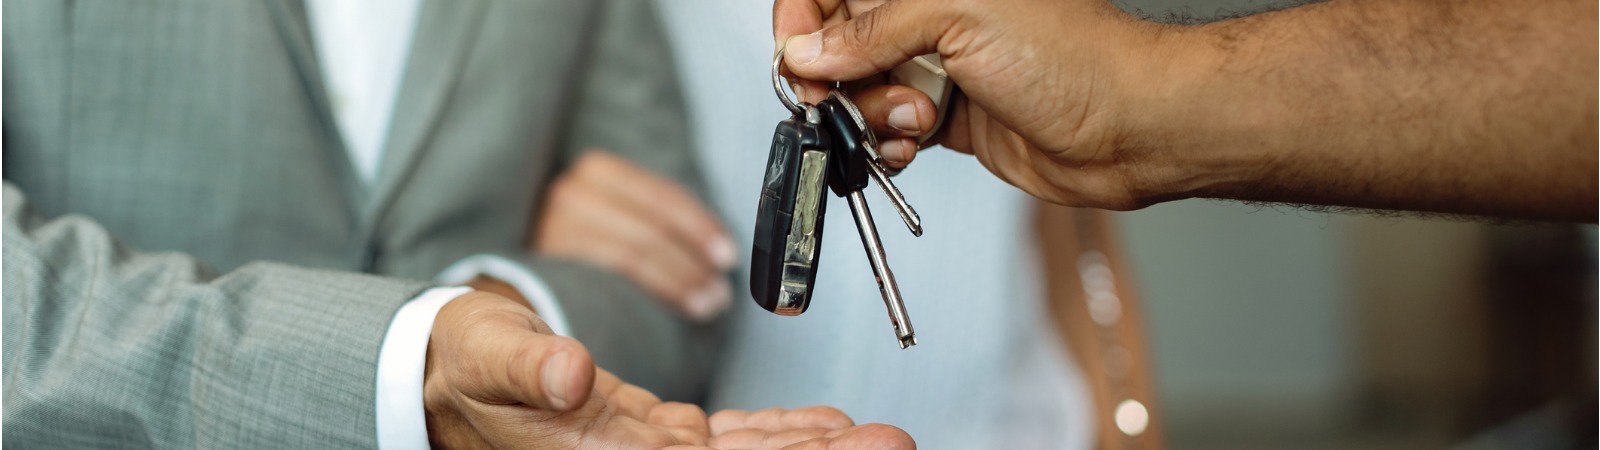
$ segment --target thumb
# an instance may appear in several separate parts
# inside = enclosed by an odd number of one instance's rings
[[[482,317],[459,348],[471,354],[467,367],[473,375],[465,378],[473,381],[461,387],[463,394],[491,403],[513,402],[553,411],[568,411],[586,403],[592,390],[595,378],[595,368],[591,354],[575,339],[537,332],[532,320],[536,319],[509,314],[491,317]]]
[[[939,41],[959,17],[952,5],[956,3],[931,0],[897,0],[887,2],[853,19],[827,27],[815,33],[790,37],[784,47],[786,66],[799,77],[813,80],[850,81],[888,70],[920,55],[935,52]]]

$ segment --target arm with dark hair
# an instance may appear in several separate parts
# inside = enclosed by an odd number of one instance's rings
[[[919,54],[937,52],[964,95],[955,102],[941,144],[972,153],[997,176],[1041,198],[1063,204],[1128,210],[1173,199],[1200,197],[1548,219],[1594,221],[1596,212],[1596,3],[1578,0],[1531,3],[1499,0],[1466,2],[1339,0],[1201,25],[1169,25],[1138,20],[1100,0],[1044,2],[1030,0],[889,2],[844,21],[839,1],[779,0],[774,14],[778,40],[787,39],[786,64],[799,76],[814,80],[850,80],[880,72]],[[882,134],[907,135],[888,126],[880,103],[926,105],[926,98],[867,96],[858,100]]]
[[[1147,80],[1153,87],[1136,108],[1150,113],[1130,116],[1131,146],[1143,146],[1181,166],[1213,166],[1217,155],[1238,155],[1251,163],[1227,168],[1214,177],[1231,182],[1168,190],[1194,196],[1544,219],[1594,220],[1596,212],[1596,131],[1595,2],[1571,1],[1530,3],[1502,1],[1446,2],[1344,0],[1178,30],[1170,38],[1185,50],[1176,52],[1167,77]]]

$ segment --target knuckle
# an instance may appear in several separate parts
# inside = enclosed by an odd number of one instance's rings
[[[461,298],[450,303],[461,303],[469,308],[462,310],[458,318],[452,315],[451,321],[463,324],[480,324],[486,322],[502,320],[506,312],[497,305],[495,300],[500,299],[498,295],[480,291],[473,291],[466,294]],[[457,329],[466,340],[470,340],[481,337],[477,327],[468,326]]]
[[[871,13],[865,14],[849,22],[851,25],[844,28],[840,38],[845,46],[854,49],[859,50],[871,48],[883,31],[885,14],[881,12],[876,14]],[[884,5],[879,8],[884,8],[889,5]]]
[[[744,411],[728,409],[713,413],[708,419],[708,425],[715,431],[725,431],[730,428],[737,426],[742,420],[746,413]]]
[[[728,409],[716,412],[709,417],[709,420],[713,422],[725,422],[737,419],[743,416],[745,413],[744,411]]]
[[[534,348],[525,344],[515,349],[507,362],[506,380],[510,385],[519,387],[526,386],[531,386],[529,377],[539,370],[540,363],[545,353],[544,349]]]

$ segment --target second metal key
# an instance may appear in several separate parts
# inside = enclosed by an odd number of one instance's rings
[[[917,343],[915,334],[894,276],[887,262],[887,257],[868,206],[861,191],[867,186],[869,176],[878,181],[914,235],[921,235],[920,219],[878,165],[873,137],[853,103],[838,90],[816,106],[823,115],[823,127],[827,128],[833,141],[829,165],[829,187],[837,195],[846,198],[876,278],[900,347],[907,348]]]

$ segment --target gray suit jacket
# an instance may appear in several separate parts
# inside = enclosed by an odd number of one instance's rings
[[[524,254],[524,238],[547,181],[581,148],[604,147],[698,188],[670,59],[647,3],[626,1],[427,0],[422,9],[378,181],[371,190],[357,181],[332,119],[303,6],[297,0],[145,0],[87,1],[7,0],[4,18],[4,445],[59,447],[373,447],[375,358],[392,313],[442,267],[469,254],[488,252],[523,259],[552,286],[576,331],[602,365],[668,398],[694,399],[712,354],[707,330],[684,326],[628,281],[593,268]]]

